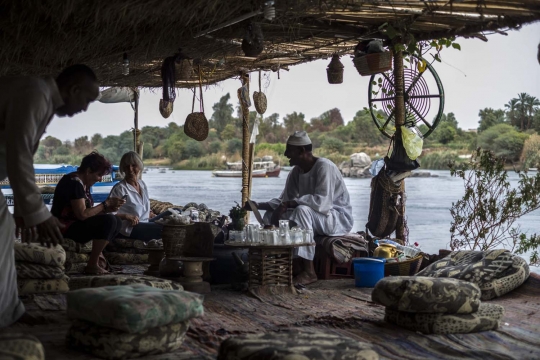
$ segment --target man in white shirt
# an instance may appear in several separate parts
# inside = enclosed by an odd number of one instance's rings
[[[349,232],[353,226],[352,208],[350,204],[350,197],[342,176],[336,165],[328,159],[314,157],[312,151],[312,142],[305,131],[297,131],[288,138],[285,154],[290,160],[290,165],[294,166],[287,179],[285,188],[280,197],[256,205],[262,210],[266,210],[263,222],[277,226],[280,219],[287,219],[291,221],[291,225],[313,230],[314,235],[325,235],[332,236],[343,235]],[[297,255],[303,259],[303,272],[296,277],[294,282],[305,285],[317,281],[313,261],[315,250],[315,246],[298,247]],[[245,207],[250,210],[249,205]]]
[[[21,317],[24,312],[24,306],[18,298],[13,246],[16,232],[21,234],[23,241],[34,241],[38,239],[43,243],[57,245],[62,239],[59,220],[53,217],[44,204],[39,190],[35,183],[33,157],[39,145],[39,141],[54,114],[61,116],[72,116],[81,111],[86,111],[89,104],[99,96],[99,86],[94,72],[85,65],[74,65],[65,69],[57,78],[11,77],[0,78],[0,180],[8,178],[13,191],[15,206],[16,228],[4,197],[0,191],[0,328],[8,326]]]

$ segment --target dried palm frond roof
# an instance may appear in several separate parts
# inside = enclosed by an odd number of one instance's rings
[[[37,75],[56,73],[70,63],[85,63],[95,69],[103,85],[161,87],[160,69],[163,59],[174,54],[181,48],[183,53],[198,61],[205,83],[213,83],[238,75],[239,71],[272,70],[327,57],[334,53],[350,53],[359,40],[365,38],[385,38],[379,31],[381,24],[388,23],[397,28],[405,29],[417,39],[432,39],[454,36],[481,37],[487,32],[503,32],[540,19],[540,2],[533,0],[456,0],[438,1],[402,0],[356,1],[352,0],[302,1],[275,0],[276,18],[272,21],[265,20],[260,14],[250,20],[261,24],[264,35],[264,51],[256,58],[244,57],[241,46],[246,19],[205,35],[208,30],[247,14],[261,11],[265,0],[92,0],[5,0],[0,3],[0,75],[14,74]],[[122,55],[128,53],[131,72],[126,76],[122,75]],[[191,87],[198,81],[195,73],[191,78],[178,81],[177,86]]]

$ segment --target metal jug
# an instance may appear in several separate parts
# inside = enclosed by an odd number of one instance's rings
[[[397,249],[395,245],[389,244],[380,244],[374,251],[373,255],[374,257],[389,258],[393,258],[397,256]]]

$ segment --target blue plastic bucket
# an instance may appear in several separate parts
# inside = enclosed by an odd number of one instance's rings
[[[376,283],[384,277],[384,269],[385,261],[384,259],[370,258],[355,258],[352,260],[354,265],[355,287],[374,287]]]

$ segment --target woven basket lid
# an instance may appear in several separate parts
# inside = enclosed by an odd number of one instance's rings
[[[195,112],[188,115],[185,122],[184,127],[184,131],[186,135],[198,141],[203,141],[208,137],[209,129],[208,122],[203,112]]]
[[[168,101],[161,99],[160,98],[159,106],[159,110],[161,114],[164,118],[167,118],[172,114],[173,110],[173,103],[172,101]]]
[[[254,104],[257,112],[262,115],[263,114],[264,114],[267,108],[267,99],[264,93],[255,91],[253,95]]]

